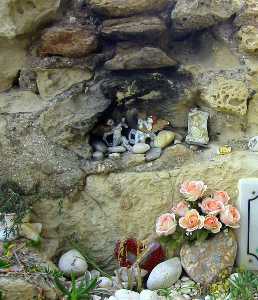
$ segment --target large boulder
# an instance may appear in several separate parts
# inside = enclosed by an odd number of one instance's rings
[[[41,46],[39,50],[40,54],[44,56],[47,55],[58,55],[70,57],[81,57],[86,56],[95,51],[98,45],[98,43],[94,29],[86,26],[72,25],[68,25],[64,26],[54,26],[46,30],[43,34],[41,38]]]
[[[160,18],[152,16],[133,16],[135,17],[122,18],[106,20],[103,23],[103,27],[101,31],[102,35],[107,38],[112,39],[118,40],[143,39],[154,40],[159,38],[165,33],[166,29],[165,23]]]
[[[144,13],[159,11],[166,7],[169,1],[167,0],[128,0],[126,1],[122,0],[89,0],[88,2],[95,11],[99,13],[108,17],[122,17],[134,15]]]
[[[183,0],[179,0],[171,14],[173,31],[177,34],[186,34],[193,31],[200,30],[204,29],[226,20],[230,18],[233,14],[240,10],[242,2],[241,0],[226,0],[222,1],[210,0],[199,0],[193,1]]]
[[[155,69],[167,67],[173,67],[178,63],[173,59],[171,58],[164,52],[161,49],[152,47],[146,47],[148,46],[142,48],[136,47],[131,48],[126,45],[124,49],[122,45],[122,47],[118,49],[118,52],[114,58],[110,60],[105,63],[105,68],[109,70],[124,70],[147,69]]]
[[[60,0],[50,0],[46,1],[38,0],[27,1],[13,0],[2,0],[0,4],[0,37],[13,38],[18,35],[23,35],[35,31],[39,25],[48,21],[55,17],[55,16],[60,4]]]
[[[212,282],[216,280],[223,270],[227,270],[231,271],[233,267],[236,258],[237,250],[237,242],[235,237],[232,232],[224,232],[217,235],[211,239],[203,242],[197,242],[193,245],[185,244],[182,248],[180,252],[181,262],[184,269],[188,275],[192,279],[196,282],[206,286]]]

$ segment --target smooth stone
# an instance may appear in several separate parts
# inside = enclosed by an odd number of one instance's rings
[[[159,264],[154,268],[149,277],[147,283],[147,288],[151,290],[156,290],[162,288],[168,288],[172,286],[173,284],[177,282],[180,277],[182,272],[182,268],[180,260],[177,256],[174,258],[170,259]]]
[[[86,272],[88,267],[87,263],[85,259],[81,254],[80,252],[74,249],[73,249],[63,254],[59,260],[58,266],[61,271],[66,275],[71,275],[71,273],[73,273],[77,275],[81,275],[85,273]]]
[[[141,290],[140,296],[140,300],[159,300],[159,297],[156,291],[147,290],[143,290],[142,292]]]
[[[121,289],[115,292],[115,298],[118,300],[140,300],[140,294],[136,292],[124,289]]]
[[[122,153],[126,152],[126,148],[122,146],[116,146],[112,147],[108,147],[108,152],[111,153]]]
[[[113,283],[111,279],[107,277],[99,277],[98,280],[98,286],[101,288],[107,288],[107,289],[112,287]]]
[[[120,153],[111,153],[107,156],[111,159],[120,159],[121,155]]]
[[[134,145],[132,149],[132,152],[136,154],[143,154],[147,152],[150,148],[151,147],[147,144],[143,143],[138,143]]]
[[[104,158],[104,156],[103,152],[97,151],[92,154],[92,158],[95,160],[103,160]]]
[[[176,295],[178,296],[174,296],[173,299],[174,300],[187,300],[187,298],[181,295]]]
[[[248,146],[249,150],[250,150],[254,152],[258,152],[258,136],[256,136],[252,137],[249,141]]]
[[[168,146],[174,141],[175,137],[175,133],[171,131],[165,130],[159,132],[154,141],[154,147],[157,147],[162,149]]]
[[[40,234],[42,230],[42,224],[40,223],[25,223],[21,224],[19,232],[20,236],[24,237],[28,239],[36,242],[40,240]]]
[[[145,160],[148,162],[158,159],[161,156],[162,150],[161,148],[153,147],[155,148],[151,148],[146,154]]]
[[[100,141],[93,141],[92,143],[92,147],[93,147],[95,151],[103,152],[103,153],[107,152],[107,147],[104,142]]]

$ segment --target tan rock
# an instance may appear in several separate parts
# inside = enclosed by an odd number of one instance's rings
[[[105,68],[109,70],[123,70],[146,69],[152,69],[176,66],[177,62],[171,58],[159,48],[147,47],[141,48],[124,48],[126,49],[119,48],[118,52],[114,58],[110,60],[105,63]]]
[[[258,131],[258,94],[256,94],[250,101],[248,107],[247,119],[248,121],[247,130],[248,128],[248,134],[253,135],[257,135]]]
[[[84,26],[72,25],[67,26],[55,26],[48,29],[44,32],[41,38],[41,46],[39,50],[41,55],[58,55],[70,57],[81,57],[86,56],[91,53],[95,51],[98,45],[97,39],[94,30],[90,28]]]
[[[238,33],[238,37],[240,41],[240,46],[239,44],[240,50],[253,54],[258,54],[258,27],[253,26],[249,25],[250,26],[243,26],[239,32]]]
[[[83,81],[87,81],[91,79],[92,75],[91,71],[79,69],[59,68],[61,69],[40,69],[36,71],[37,75],[37,84],[40,95],[44,98],[49,99],[69,89],[72,85]]]
[[[237,15],[237,16],[234,21],[234,22],[237,26],[250,25],[258,25],[258,4],[257,0],[245,0],[244,3],[244,4],[241,10]]]
[[[1,0],[0,5],[0,37],[14,38],[15,36],[24,34],[32,32],[36,30],[38,26],[54,18],[59,7],[60,0],[50,0],[46,1],[36,0],[31,1],[9,0]]]
[[[103,21],[103,27],[101,32],[104,37],[113,38],[121,40],[124,40],[140,38],[145,38],[153,40],[160,37],[166,30],[166,27],[164,23],[160,18],[151,16],[137,16],[135,17],[123,18],[107,20]]]
[[[175,137],[175,133],[171,131],[165,130],[159,132],[154,141],[154,146],[162,149],[168,146],[174,141]]]
[[[93,9],[99,13],[109,17],[122,17],[134,15],[143,13],[147,13],[162,10],[168,4],[168,0],[126,0],[128,1],[120,0],[89,0],[89,3]]]
[[[26,61],[26,51],[27,41],[23,39],[19,39],[10,40],[2,38],[0,40],[0,67],[1,65],[0,72],[0,92],[6,90],[12,86],[15,79],[18,75],[19,70],[25,65]]]
[[[219,22],[227,20],[229,18],[235,13],[240,10],[242,2],[241,0],[227,0],[223,1],[209,0],[198,0],[189,2],[188,0],[177,1],[176,7],[172,11],[171,16],[173,24],[173,30],[178,33],[188,33],[192,31],[199,30],[212,26]]]
[[[249,94],[248,88],[245,83],[239,80],[229,79],[222,77],[218,77],[211,81],[208,87],[203,89],[201,95],[201,99],[213,108],[218,111],[222,111],[231,113],[236,114],[242,116],[246,114],[247,110],[247,101]]]
[[[40,223],[25,223],[21,224],[19,233],[20,235],[21,236],[33,241],[38,242],[40,239],[40,234],[42,230],[42,224]]]

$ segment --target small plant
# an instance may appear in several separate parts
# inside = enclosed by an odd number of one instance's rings
[[[60,280],[58,276],[54,276],[54,280],[56,287],[60,290],[67,300],[87,300],[91,298],[91,295],[93,291],[97,287],[98,283],[98,279],[96,278],[92,280],[88,281],[85,279],[81,281],[79,285],[77,284],[75,275],[73,272],[71,275],[72,282],[71,280],[71,287],[70,289],[65,286]]]
[[[231,279],[229,279],[230,285],[230,295],[232,300],[250,300],[255,299],[254,296],[257,295],[258,291],[258,276],[252,272],[250,271],[243,271],[242,273],[238,273]]]

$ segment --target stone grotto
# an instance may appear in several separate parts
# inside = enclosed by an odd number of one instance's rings
[[[10,0],[0,0],[0,277],[0,299],[15,300],[203,300],[258,300],[258,241],[255,235],[258,229],[257,215],[258,183],[258,0]]]

